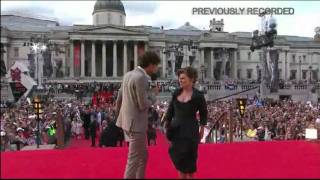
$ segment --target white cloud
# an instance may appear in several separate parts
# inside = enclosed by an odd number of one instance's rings
[[[163,25],[165,29],[176,28],[188,21],[193,25],[200,29],[209,29],[209,21],[213,18],[219,19],[223,18],[225,23],[225,31],[231,32],[238,31],[244,31],[251,32],[258,28],[259,18],[253,15],[218,15],[214,16],[210,15],[192,15],[192,7],[208,7],[212,8],[217,7],[291,7],[295,9],[295,14],[286,16],[282,15],[276,16],[278,24],[278,33],[282,35],[290,35],[307,36],[312,37],[314,34],[314,28],[320,25],[319,21],[320,17],[319,8],[320,10],[320,2],[312,1],[303,2],[289,1],[286,2],[282,1],[122,1],[126,9],[127,18],[126,21],[127,25],[146,25],[159,26]],[[31,9],[35,13],[39,13],[35,10],[38,8],[52,9],[52,11],[39,11],[42,15],[55,17],[66,24],[92,24],[92,14],[95,1],[1,1],[1,11],[17,9]]]

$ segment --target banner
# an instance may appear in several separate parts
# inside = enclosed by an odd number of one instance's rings
[[[22,82],[10,82],[10,86],[12,91],[12,93],[14,97],[15,102],[17,102],[23,95],[27,90],[21,83]]]
[[[92,98],[92,105],[94,105],[99,106],[99,105],[107,103],[109,100],[109,102],[111,101],[113,97],[113,93],[111,92],[98,92],[100,93],[95,93],[93,97]]]
[[[75,43],[74,46],[74,71],[75,75],[80,75],[80,60],[81,44],[79,43]]]
[[[138,57],[142,56],[144,53],[145,52],[144,45],[139,43],[138,46]]]
[[[232,83],[226,83],[225,86],[226,89],[231,90],[236,90],[236,85]]]
[[[313,140],[318,138],[317,131],[317,129],[313,129],[309,128],[308,130],[307,128],[305,132],[306,136],[305,138],[308,139],[312,140],[313,138]]]

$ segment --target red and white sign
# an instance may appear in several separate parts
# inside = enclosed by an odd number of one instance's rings
[[[12,81],[16,81],[20,82],[21,80],[21,71],[18,67],[14,69],[10,69],[11,73],[11,77]]]

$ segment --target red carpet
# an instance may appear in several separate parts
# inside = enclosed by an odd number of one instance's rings
[[[199,153],[197,178],[316,178],[320,179],[320,143],[314,143],[302,141],[288,141],[286,142],[257,142],[222,144],[210,144],[200,145],[199,149]],[[32,151],[10,152],[1,153],[1,178],[122,178],[126,162],[127,153],[128,149],[126,147],[108,148],[90,148],[90,140],[73,140],[69,148],[62,150],[52,150]],[[168,156],[168,144],[162,135],[158,134],[158,145],[149,147],[149,157],[146,178],[177,178],[177,174]]]

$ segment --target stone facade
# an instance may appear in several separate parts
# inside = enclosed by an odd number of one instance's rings
[[[29,41],[32,35],[46,34],[51,41],[59,45],[61,52],[53,52],[44,63],[49,63],[54,72],[48,77],[44,74],[46,79],[92,79],[101,80],[120,79],[124,73],[137,66],[139,56],[146,50],[152,50],[158,53],[162,60],[159,71],[160,77],[164,79],[175,78],[175,72],[177,68],[190,65],[197,68],[199,72],[199,77],[209,80],[242,79],[257,80],[261,67],[260,62],[261,50],[250,52],[251,32],[223,32],[224,22],[213,19],[208,25],[211,30],[198,30],[188,23],[176,29],[167,30],[162,27],[140,26],[125,26],[125,13],[108,9],[104,11],[98,9],[93,15],[93,25],[60,26],[57,21],[39,19],[14,15],[1,15],[1,41],[4,51],[1,56],[8,72],[10,66],[16,61],[21,61],[29,65],[32,60],[29,47],[23,44]],[[296,80],[311,79],[320,80],[320,42],[313,38],[279,35],[275,42],[275,48],[279,50],[280,54],[279,62],[280,78],[284,80]],[[179,45],[181,54],[167,51],[169,47]],[[184,42],[192,41],[192,49],[189,44],[180,45]],[[110,16],[112,20],[108,21],[104,16]],[[58,67],[62,74],[56,74]]]

